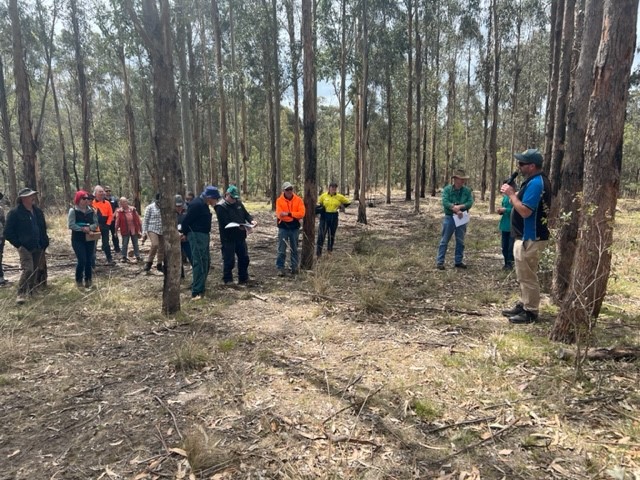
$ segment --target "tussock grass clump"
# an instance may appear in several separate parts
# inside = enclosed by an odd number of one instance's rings
[[[228,338],[226,339],[220,340],[218,343],[218,350],[222,353],[227,353],[233,351],[238,346],[238,342],[236,339]]]
[[[361,310],[370,314],[383,314],[390,309],[393,299],[398,297],[396,289],[393,285],[386,283],[379,283],[372,287],[363,288],[356,290],[356,299]]]
[[[174,353],[171,363],[176,370],[186,372],[196,371],[202,369],[207,365],[211,358],[209,351],[206,346],[196,341],[189,340],[185,342],[177,347]]]
[[[228,448],[220,446],[222,440],[215,437],[212,433],[208,433],[202,426],[196,426],[196,429],[188,433],[183,440],[182,448],[187,452],[187,458],[193,472],[198,473],[205,471],[209,474],[214,474],[217,470],[230,466],[235,460],[235,456]]]
[[[412,402],[412,407],[417,417],[427,422],[431,422],[441,417],[442,413],[442,408],[433,401],[429,399],[417,399]]]

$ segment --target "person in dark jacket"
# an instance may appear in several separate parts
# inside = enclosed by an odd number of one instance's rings
[[[4,286],[7,282],[4,277],[4,274],[2,265],[4,249],[5,242],[4,231],[5,223],[6,219],[3,207],[1,203],[0,204],[0,286]],[[2,192],[0,192],[0,201],[2,200],[4,196]]]
[[[223,280],[226,285],[233,282],[233,271],[236,255],[238,260],[238,280],[240,285],[246,285],[249,279],[248,268],[250,262],[246,240],[247,234],[247,228],[253,228],[257,224],[241,202],[239,191],[235,185],[230,185],[227,190],[224,199],[216,205],[215,209],[218,220],[223,260]]]
[[[178,228],[181,233],[186,234],[191,249],[192,271],[192,300],[198,300],[202,299],[205,293],[206,283],[210,265],[210,256],[209,245],[212,217],[210,206],[212,206],[221,198],[217,187],[208,185],[200,196],[192,200],[182,221]]]
[[[45,251],[49,244],[49,240],[44,213],[35,205],[37,192],[29,188],[24,188],[18,192],[17,206],[8,213],[4,232],[6,240],[18,250],[22,273],[18,285],[16,303],[21,304],[25,303],[27,296],[32,294],[36,288],[46,284],[46,262]]]
[[[105,196],[105,200],[109,202],[112,208],[113,214],[115,218],[115,213],[119,207],[119,201],[117,197],[112,194],[111,186],[104,186]],[[121,253],[119,238],[118,236],[116,223],[114,218],[109,226],[109,230],[111,233],[111,238],[115,253]]]

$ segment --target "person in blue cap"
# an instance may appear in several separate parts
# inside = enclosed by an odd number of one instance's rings
[[[192,300],[199,300],[203,298],[206,288],[206,282],[210,265],[210,258],[209,243],[212,219],[212,213],[210,207],[214,205],[220,198],[220,194],[217,187],[210,185],[204,189],[201,195],[192,200],[183,219],[179,227],[180,232],[186,235],[191,248],[192,268],[192,281],[191,294]]]
[[[233,269],[235,265],[235,258],[238,258],[238,281],[240,285],[246,285],[249,280],[248,267],[250,262],[246,240],[247,234],[247,228],[252,228],[256,223],[246,209],[240,200],[240,194],[238,189],[234,184],[227,189],[223,200],[216,205],[215,209],[218,220],[223,260],[223,280],[225,284],[233,283]]]
[[[529,149],[523,152],[515,154],[521,174],[525,179],[517,192],[514,187],[506,183],[502,185],[500,191],[509,197],[512,205],[511,222],[511,233],[514,238],[514,248],[515,268],[518,281],[520,285],[520,299],[513,308],[501,311],[503,315],[508,317],[510,323],[517,324],[526,324],[533,323],[537,320],[540,301],[540,287],[537,274],[539,261],[542,253],[548,244],[549,232],[547,217],[551,202],[551,189],[549,180],[542,170],[543,157],[538,149]]]

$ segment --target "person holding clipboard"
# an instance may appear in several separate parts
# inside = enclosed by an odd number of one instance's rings
[[[453,172],[452,179],[452,184],[447,185],[444,189],[442,195],[442,202],[444,213],[441,238],[436,259],[437,269],[444,270],[445,258],[449,241],[455,232],[455,243],[454,267],[466,270],[467,266],[463,261],[464,253],[464,239],[466,232],[469,216],[468,212],[474,203],[471,189],[464,184],[468,178],[463,170],[458,169]]]

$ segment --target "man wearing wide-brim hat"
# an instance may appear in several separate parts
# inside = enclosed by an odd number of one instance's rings
[[[453,171],[452,180],[452,184],[447,185],[443,190],[442,197],[442,202],[444,213],[441,240],[439,246],[436,262],[438,270],[444,270],[445,258],[449,241],[454,234],[456,242],[454,260],[454,267],[461,269],[468,268],[464,262],[464,239],[467,227],[466,223],[456,226],[454,215],[461,219],[467,211],[471,208],[474,202],[471,190],[465,184],[468,177],[463,169],[458,169]]]
[[[25,303],[27,297],[32,294],[37,287],[46,283],[46,269],[45,250],[49,244],[46,223],[43,212],[35,204],[38,192],[29,188],[24,188],[18,192],[17,206],[8,213],[5,229],[5,237],[18,251],[22,273],[19,282],[16,303],[21,304]]]

